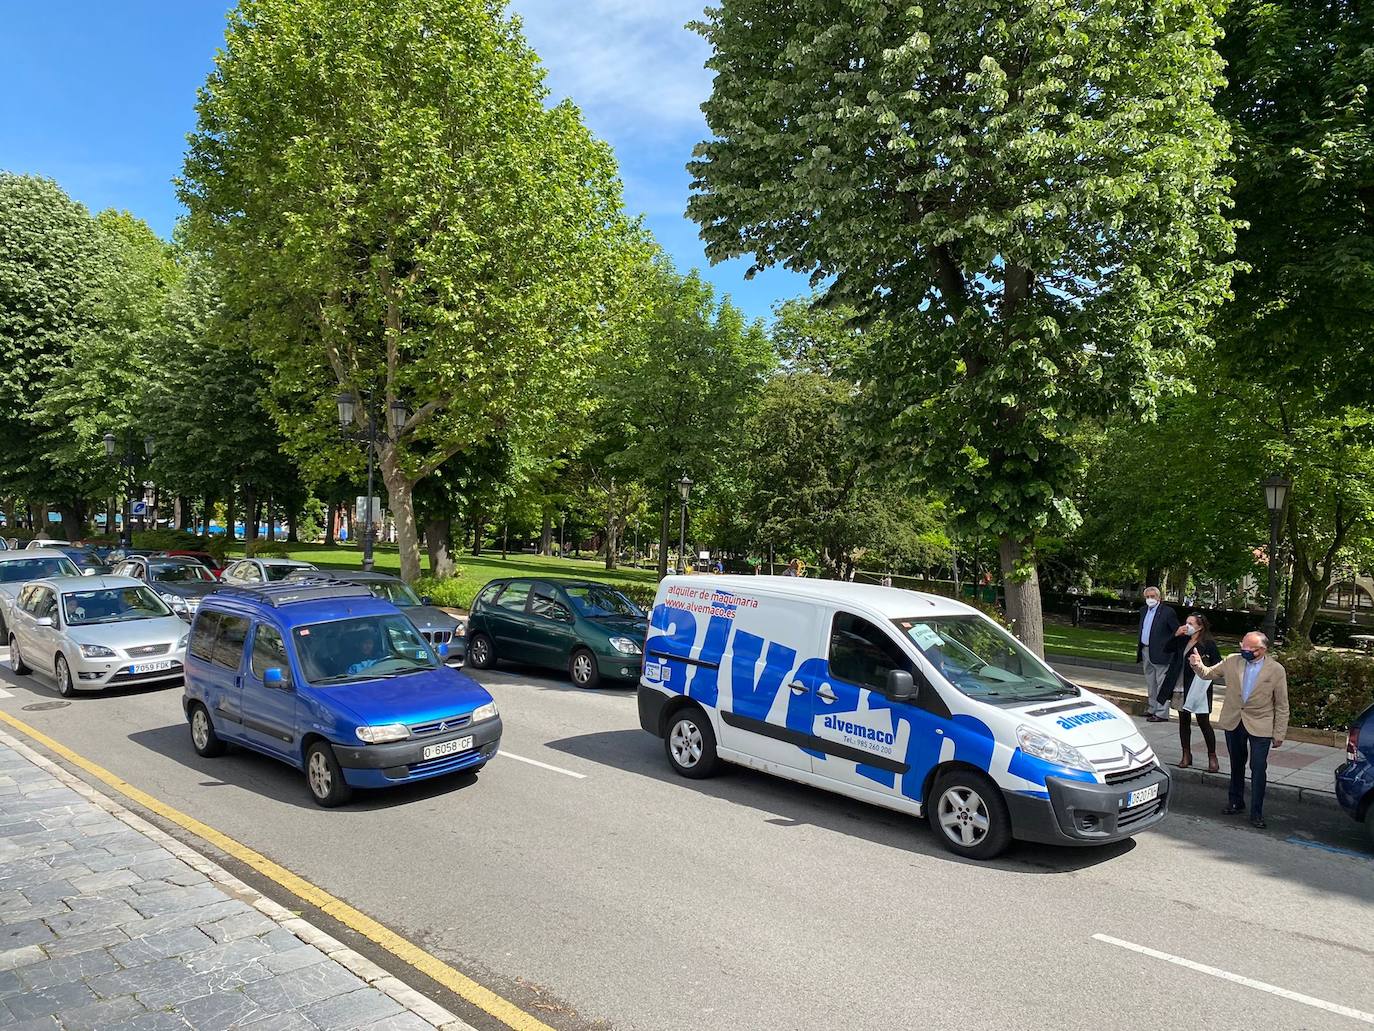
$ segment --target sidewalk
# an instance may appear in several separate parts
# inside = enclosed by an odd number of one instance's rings
[[[6,734],[0,733],[0,1026],[9,1031],[85,1031],[159,1031],[184,1028],[277,1031],[366,1028],[375,1031],[472,1031],[466,1024],[192,850],[110,800]]]
[[[1223,691],[1219,688],[1214,694],[1213,726],[1217,731],[1217,749],[1221,772],[1213,774],[1206,773],[1207,749],[1195,724],[1192,730],[1191,744],[1194,766],[1186,771],[1175,768],[1181,757],[1176,708],[1169,723],[1148,723],[1139,713],[1143,711],[1145,690],[1141,676],[1115,671],[1069,665],[1061,662],[1054,667],[1072,682],[1090,690],[1102,693],[1134,715],[1138,728],[1173,776],[1223,786],[1229,782],[1229,759],[1223,734],[1215,721],[1220,712]],[[1346,758],[1343,748],[1289,740],[1281,748],[1270,751],[1267,778],[1270,797],[1338,809],[1334,791],[1334,771]]]

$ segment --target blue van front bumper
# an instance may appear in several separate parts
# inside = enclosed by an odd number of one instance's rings
[[[427,779],[480,766],[493,757],[498,749],[503,727],[499,716],[456,732],[380,745],[361,745],[357,747],[334,746],[334,753],[342,769],[346,783],[357,788],[379,788]],[[423,755],[426,748],[469,736],[473,738],[471,747],[456,753],[426,760]]]
[[[1035,798],[1010,792],[1005,793],[1012,821],[1014,836],[1020,839],[1043,843],[1067,845],[1096,845],[1122,840],[1159,823],[1167,814],[1171,782],[1169,775],[1163,768],[1156,766],[1128,779],[1110,785],[1046,777],[1047,798]],[[1131,792],[1149,788],[1158,784],[1158,796],[1143,804],[1132,807],[1128,803]]]

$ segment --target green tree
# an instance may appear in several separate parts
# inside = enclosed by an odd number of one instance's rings
[[[497,0],[418,0],[400,5],[381,0],[243,0],[230,16],[226,42],[198,99],[198,130],[191,136],[181,193],[191,212],[192,235],[210,251],[236,309],[246,313],[254,347],[277,371],[276,388],[315,400],[307,416],[282,423],[288,446],[302,455],[332,423],[335,392],[371,393],[382,414],[401,404],[410,413],[380,446],[380,469],[397,523],[403,576],[415,579],[420,561],[412,495],[415,484],[450,459],[499,433],[513,439],[577,391],[620,285],[620,259],[639,240],[622,218],[615,165],[609,147],[593,139],[570,102],[548,107],[539,62]]]
[[[1224,208],[1226,129],[1208,102],[1222,81],[1213,0],[992,0],[990,4],[893,5],[877,0],[724,0],[699,28],[713,46],[714,89],[704,108],[714,138],[697,146],[690,214],[699,222],[712,260],[751,254],[757,268],[780,263],[828,285],[825,295],[889,326],[866,355],[863,381],[872,404],[875,441],[940,494],[957,499],[967,529],[998,537],[1012,625],[1029,646],[1042,651],[1043,632],[1034,548],[1037,535],[1072,518],[1070,498],[1080,463],[1070,443],[1079,424],[1129,410],[1144,415],[1175,354],[1199,343],[1199,324],[1224,291],[1229,270],[1212,262],[1233,243]]]

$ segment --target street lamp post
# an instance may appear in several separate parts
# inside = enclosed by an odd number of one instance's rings
[[[346,439],[362,442],[366,445],[368,470],[363,535],[363,570],[372,572],[374,563],[373,555],[374,535],[373,505],[376,451],[380,442],[397,440],[410,414],[400,401],[391,401],[387,411],[387,434],[380,433],[379,422],[373,403],[374,391],[364,391],[364,424],[362,430],[356,427],[358,400],[351,392],[340,392],[336,400],[341,434]]]
[[[1280,526],[1292,481],[1286,477],[1274,475],[1262,482],[1267,507],[1270,513],[1270,540],[1268,558],[1268,603],[1262,626],[1263,633],[1272,641],[1276,634],[1279,593],[1278,555]]]
[[[132,529],[131,522],[133,495],[138,486],[138,470],[146,465],[155,453],[155,443],[152,435],[144,435],[141,454],[131,436],[121,443],[114,433],[108,432],[103,435],[103,443],[107,458],[116,464],[126,475],[126,500],[129,511],[123,515],[123,523],[121,539],[125,549],[132,548]]]
[[[693,482],[685,473],[678,482],[678,487],[681,499],[680,514],[680,530],[679,551],[677,569],[679,575],[685,573],[685,523],[688,503]]]

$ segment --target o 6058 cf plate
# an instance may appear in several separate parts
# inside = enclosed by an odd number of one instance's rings
[[[469,750],[473,747],[474,736],[469,735],[464,737],[425,747],[422,754],[422,760],[429,760],[450,755]]]

